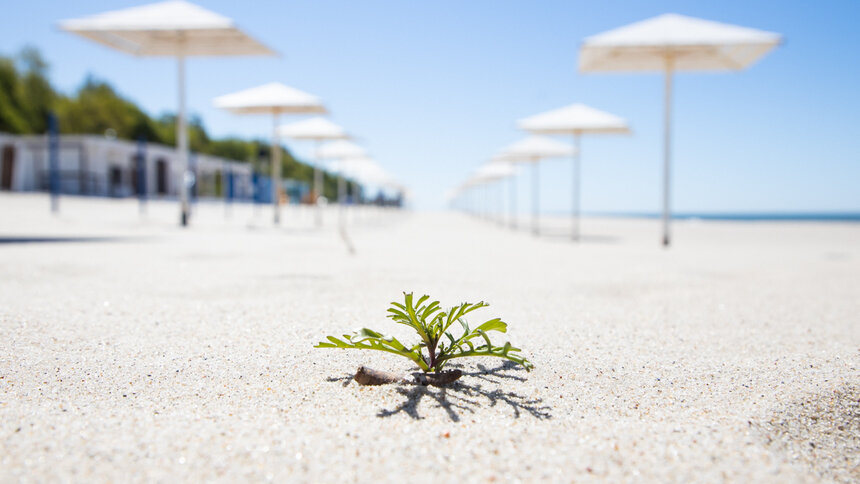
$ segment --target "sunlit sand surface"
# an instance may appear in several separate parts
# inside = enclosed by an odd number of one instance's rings
[[[282,228],[273,228],[269,207],[234,206],[227,219],[224,204],[199,203],[191,229],[178,229],[176,203],[152,202],[140,218],[136,202],[65,198],[58,216],[50,216],[46,196],[0,195],[0,454],[0,481],[132,481],[273,480],[282,482],[389,481],[441,479],[470,481],[791,482],[860,480],[858,390],[860,359],[860,224],[683,222],[675,224],[675,247],[661,249],[657,220],[584,219],[580,244],[567,241],[565,219],[544,219],[547,235],[539,238],[459,214],[403,212],[377,209],[348,212],[348,232],[356,253],[350,254],[336,229],[337,208],[327,209],[323,229],[314,229],[311,209],[285,208]],[[464,378],[447,389],[398,385],[360,387],[349,379],[359,364],[397,373],[411,370],[409,361],[388,354],[311,348],[321,338],[367,325],[410,341],[412,336],[385,318],[385,308],[404,291],[429,294],[446,305],[483,299],[492,305],[477,315],[509,322],[509,337],[537,367],[529,373],[495,360],[460,360]]]

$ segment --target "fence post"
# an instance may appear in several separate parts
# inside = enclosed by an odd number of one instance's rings
[[[59,133],[57,116],[53,113],[48,113],[48,140],[49,162],[49,187],[51,198],[51,209],[54,214],[59,213],[59,196],[60,188],[59,165]]]
[[[232,201],[234,197],[234,175],[231,167],[228,166],[225,171],[226,185],[225,193],[226,203],[226,214],[228,218],[229,218]]]
[[[135,168],[137,173],[137,184],[136,188],[139,200],[139,210],[141,215],[146,214],[147,190],[147,186],[146,153],[146,138],[142,135],[138,137],[137,143],[136,166]]]

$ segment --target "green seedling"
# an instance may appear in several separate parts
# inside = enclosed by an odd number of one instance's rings
[[[392,302],[392,307],[388,309],[388,315],[394,322],[408,326],[418,333],[421,342],[409,348],[395,338],[364,327],[350,335],[344,334],[342,339],[327,335],[327,340],[317,344],[314,348],[344,348],[378,350],[406,357],[426,373],[433,372],[440,373],[449,361],[458,358],[483,356],[503,358],[522,365],[528,372],[535,366],[525,358],[518,354],[521,350],[507,342],[502,346],[494,346],[487,334],[492,331],[506,333],[507,324],[498,318],[487,321],[471,330],[464,317],[471,312],[490,305],[483,302],[475,303],[464,303],[444,311],[438,301],[427,302],[430,296],[424,295],[413,303],[413,293],[407,293],[403,304]],[[463,328],[463,334],[456,338],[449,330],[456,321]]]

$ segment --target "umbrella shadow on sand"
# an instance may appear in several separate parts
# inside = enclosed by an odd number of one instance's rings
[[[619,243],[621,239],[617,237],[608,235],[597,235],[580,235],[576,242],[583,243],[606,244],[614,244]],[[567,242],[571,242],[571,234],[569,230],[562,230],[542,229],[539,237],[549,240]]]
[[[47,243],[101,243],[131,241],[138,241],[144,239],[139,237],[124,237],[102,236],[0,236],[0,244],[24,244]]]
[[[395,390],[405,399],[392,409],[382,409],[377,413],[377,417],[388,417],[403,413],[416,420],[424,418],[419,411],[422,401],[427,401],[422,409],[425,413],[433,408],[443,408],[452,422],[458,422],[463,414],[474,414],[477,408],[486,407],[506,406],[513,414],[514,418],[519,418],[526,414],[538,419],[552,419],[550,406],[543,404],[542,398],[529,398],[516,392],[499,388],[505,382],[526,381],[524,377],[516,374],[525,371],[512,362],[507,361],[491,369],[479,363],[477,371],[463,373],[463,377],[454,383],[443,387],[412,385],[401,385]],[[350,375],[339,378],[329,378],[328,381],[342,381],[345,387],[353,379]]]

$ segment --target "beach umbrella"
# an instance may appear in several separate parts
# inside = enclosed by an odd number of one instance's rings
[[[329,170],[335,173],[350,176],[355,176],[361,173],[378,168],[381,169],[376,161],[365,154],[359,155],[351,155],[338,158],[328,164]],[[357,151],[355,153],[361,153]]]
[[[743,69],[759,59],[781,43],[781,36],[775,33],[698,19],[675,14],[666,14],[586,38],[580,50],[579,70],[583,72],[620,72],[653,71],[663,72],[665,77],[663,198],[662,212],[663,228],[663,246],[669,246],[671,139],[671,110],[672,80],[674,71],[735,71]]]
[[[477,214],[479,207],[476,198],[475,188],[481,184],[480,180],[473,177],[468,177],[459,187],[463,201],[464,212],[468,213]]]
[[[343,139],[327,142],[316,150],[316,155],[317,159],[324,159],[333,160],[329,165],[332,170],[338,173],[338,199],[340,206],[339,212],[341,226],[343,223],[343,208],[345,193],[345,173],[350,169],[355,169],[356,164],[358,159],[367,159],[367,151],[360,146],[350,141]]]
[[[217,107],[227,110],[236,114],[264,114],[271,115],[273,119],[271,150],[272,201],[274,212],[274,223],[278,224],[280,220],[280,205],[279,201],[281,164],[280,162],[279,119],[280,114],[302,114],[323,113],[327,111],[318,97],[276,82],[266,84],[215,98],[214,103]]]
[[[358,187],[362,185],[374,185],[382,187],[389,183],[397,183],[395,179],[390,175],[373,159],[365,156],[366,157],[351,158],[341,161],[345,162],[346,172],[353,180],[353,184],[355,189],[355,193],[358,193]]]
[[[512,163],[500,162],[491,162],[480,166],[474,173],[473,178],[486,182],[495,181],[513,176],[516,173]]]
[[[392,177],[373,159],[365,155],[347,155],[339,158],[329,164],[329,169],[338,174],[339,223],[342,229],[345,223],[346,193],[346,177],[352,178],[363,184],[373,184],[381,187],[390,184],[396,183]],[[360,153],[358,150],[350,150],[348,145],[342,149],[346,152]]]
[[[533,135],[512,144],[505,148],[494,157],[494,161],[503,161],[515,163],[530,163],[532,167],[532,179],[533,185],[532,192],[533,200],[532,231],[535,235],[539,234],[539,190],[538,161],[547,158],[566,157],[571,156],[577,151],[573,147],[544,136]]]
[[[343,128],[327,119],[320,117],[316,117],[280,126],[279,131],[280,135],[299,140],[310,140],[314,142],[314,192],[317,198],[322,191],[322,171],[320,168],[320,161],[318,158],[317,151],[321,142],[328,140],[346,139],[350,138]],[[316,226],[322,226],[322,206],[317,203],[316,216]]]
[[[358,156],[356,157],[344,157],[330,164],[332,170],[355,179],[364,184],[375,185],[381,187],[397,188],[401,186],[394,178],[373,159],[366,156]]]
[[[470,194],[470,190],[472,187],[471,180],[465,180],[448,193],[451,197],[452,206],[461,212],[468,213],[472,210]]]
[[[375,164],[375,161],[365,156],[351,157],[339,158],[329,162],[327,165],[328,170],[338,176],[339,182],[338,200],[342,202],[345,195],[345,184],[342,188],[339,181],[347,177],[358,180],[360,174],[364,168],[364,164]]]
[[[572,240],[579,240],[580,184],[580,136],[587,133],[592,134],[629,134],[629,127],[624,119],[582,104],[573,104],[568,106],[546,112],[525,118],[518,122],[519,128],[535,134],[556,135],[572,135],[576,150],[573,156],[572,218]]]
[[[185,97],[185,58],[193,56],[229,56],[276,55],[273,51],[252,38],[239,29],[231,19],[185,1],[175,0],[118,10],[76,19],[60,21],[59,28],[107,46],[135,56],[173,57],[177,59],[179,101],[176,127],[178,148],[182,176],[180,181],[181,225],[187,225],[189,218],[188,188],[190,179]]]
[[[449,207],[453,208],[457,208],[457,201],[461,193],[461,186],[457,186],[446,190],[443,194],[443,198],[445,202]]]
[[[495,157],[490,159],[490,164],[496,165],[500,165],[503,172],[507,170],[508,174],[503,177],[508,178],[510,181],[508,188],[509,196],[509,226],[512,230],[516,229],[517,222],[516,207],[516,179],[517,171],[516,166],[513,162],[506,161],[502,158]]]
[[[517,174],[515,165],[504,158],[498,155],[490,159],[490,163],[499,164],[511,165],[514,170],[512,174],[509,178],[510,181],[508,191],[509,189],[509,208],[510,214],[509,227],[513,230],[517,229],[516,197],[517,193],[516,176]]]
[[[474,173],[472,178],[476,183],[486,185],[500,181],[507,178],[512,178],[516,173],[516,169],[512,163],[500,161],[492,161],[480,166]],[[513,204],[514,200],[513,190],[511,190],[511,210],[513,210]],[[503,213],[500,199],[499,208],[499,214]],[[502,215],[500,215],[500,224],[501,222]]]
[[[364,159],[353,160],[360,162],[352,172],[356,179],[358,179],[361,183],[378,187],[384,190],[390,190],[405,194],[407,191],[406,187],[386,170],[377,163],[366,163]]]
[[[327,159],[331,160],[338,159],[359,158],[367,156],[367,151],[359,145],[347,140],[337,140],[323,144],[317,151],[317,155],[318,159]]]

